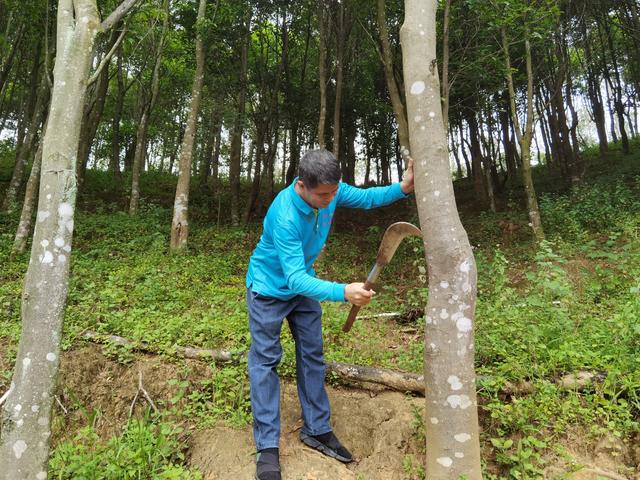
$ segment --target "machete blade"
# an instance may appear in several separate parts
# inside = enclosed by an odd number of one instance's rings
[[[376,262],[378,265],[383,266],[388,264],[392,258],[399,245],[406,236],[422,236],[421,230],[413,224],[406,222],[396,222],[388,227],[383,236],[379,249]]]

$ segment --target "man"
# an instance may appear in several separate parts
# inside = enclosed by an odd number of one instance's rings
[[[374,292],[365,290],[362,283],[341,284],[316,278],[312,265],[325,243],[336,207],[369,208],[384,206],[406,197],[413,189],[413,164],[411,160],[402,181],[391,186],[360,189],[342,183],[340,166],[333,154],[326,150],[311,150],[300,160],[299,175],[290,186],[279,193],[268,210],[264,223],[262,236],[250,260],[246,281],[251,345],[248,362],[254,437],[257,449],[256,480],[280,480],[279,450],[280,422],[280,385],[276,369],[282,355],[280,336],[283,319],[287,318],[296,346],[297,386],[303,421],[300,438],[305,444],[346,464],[353,460],[351,453],[338,441],[330,426],[330,407],[324,384],[324,366],[320,300],[346,301],[359,306],[369,303]]]

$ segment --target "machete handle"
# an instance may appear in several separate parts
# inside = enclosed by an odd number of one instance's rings
[[[345,333],[350,331],[359,311],[361,307],[356,305],[353,305],[350,311],[347,319],[342,329]],[[363,288],[368,291],[372,290],[373,284],[367,280],[364,285]]]

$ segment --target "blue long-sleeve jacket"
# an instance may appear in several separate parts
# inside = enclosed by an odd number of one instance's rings
[[[406,197],[398,183],[385,187],[377,187],[362,189],[340,182],[336,196],[326,208],[317,210],[306,203],[294,189],[297,178],[292,184],[277,195],[268,211],[263,224],[263,232],[259,242],[251,257],[246,278],[246,286],[257,294],[282,300],[288,300],[297,295],[302,295],[318,300],[344,301],[345,284],[322,280],[315,277],[313,264],[325,243],[336,207],[340,206],[369,209],[387,205]]]

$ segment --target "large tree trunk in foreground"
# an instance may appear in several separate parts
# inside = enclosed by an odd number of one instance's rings
[[[194,143],[203,85],[205,54],[202,35],[198,28],[196,39],[196,69],[192,87],[190,108],[185,131],[182,143],[179,164],[179,173],[175,196],[172,222],[170,248],[175,251],[186,246],[188,237],[188,205],[191,170]],[[206,0],[200,0],[196,25],[200,26],[204,22],[206,10]]]
[[[44,137],[41,179],[37,220],[29,265],[26,275],[22,300],[22,332],[11,386],[2,409],[2,431],[0,441],[0,478],[7,480],[46,479],[49,447],[51,410],[59,360],[63,315],[68,288],[69,257],[71,250],[76,192],[75,163],[79,139],[81,121],[94,41],[99,28],[108,30],[135,4],[136,0],[126,0],[101,26],[95,0],[60,0],[58,6],[57,37],[57,54],[54,70],[54,82],[48,124]]]
[[[467,235],[460,221],[456,206],[449,164],[446,134],[443,127],[438,74],[436,62],[436,0],[405,0],[405,18],[401,33],[411,149],[411,156],[415,159],[416,197],[420,223],[424,236],[425,251],[429,274],[429,294],[426,312],[424,365],[426,388],[426,471],[428,479],[455,480],[463,476],[469,480],[481,480],[478,418],[475,386],[473,326],[474,322],[477,285],[475,261]]]
[[[319,41],[319,80],[320,102],[320,108],[318,128],[318,144],[321,149],[325,149],[325,133],[327,97],[326,92],[327,78],[326,59],[327,55],[326,38],[326,25],[324,0],[317,0],[318,13],[317,17],[318,21]]]

